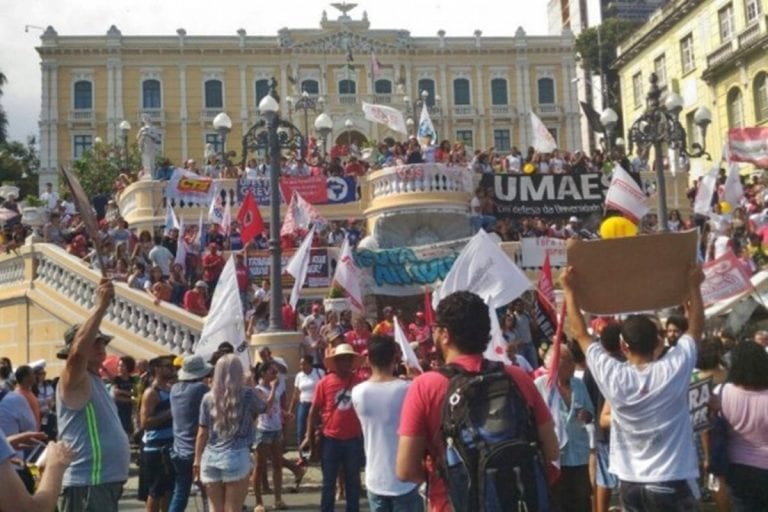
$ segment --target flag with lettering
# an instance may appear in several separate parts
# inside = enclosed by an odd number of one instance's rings
[[[649,209],[647,202],[647,196],[628,172],[626,172],[620,164],[616,163],[614,167],[613,174],[606,196],[605,202],[606,208],[620,211],[624,216],[632,221],[636,224],[648,213]]]
[[[366,102],[362,102],[362,108],[365,118],[370,121],[382,124],[394,131],[407,135],[407,127],[403,115],[401,111],[392,107],[381,105],[371,104]]]
[[[241,229],[241,235],[243,244],[247,244],[257,236],[264,230],[264,222],[259,210],[258,205],[252,190],[249,189],[239,210],[237,219]]]
[[[352,306],[359,311],[364,311],[363,304],[363,296],[360,284],[360,270],[355,263],[348,237],[345,236],[333,278],[333,283],[343,289]]]
[[[293,234],[300,230],[304,230],[309,229],[310,224],[320,230],[328,223],[315,207],[304,199],[296,190],[294,190],[280,232],[281,236],[289,234]]]
[[[210,204],[208,212],[208,222],[212,224],[216,224],[221,225],[223,221],[224,213],[224,208],[222,202],[221,196],[216,189],[213,199]]]
[[[557,144],[552,134],[537,115],[534,112],[530,112],[530,117],[532,126],[533,140],[532,145],[536,152],[541,153],[551,153],[557,148]]]

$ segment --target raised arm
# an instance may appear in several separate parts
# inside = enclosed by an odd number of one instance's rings
[[[688,322],[688,329],[687,333],[698,343],[701,339],[704,329],[705,318],[703,300],[701,292],[701,285],[704,280],[704,274],[701,265],[697,264],[689,268],[688,277],[689,296],[686,306],[686,314]]]
[[[564,296],[566,303],[566,324],[572,336],[577,342],[583,353],[586,353],[590,344],[594,342],[587,329],[586,322],[577,302],[573,287],[575,269],[569,265],[565,270],[562,277],[562,281],[564,292]]]

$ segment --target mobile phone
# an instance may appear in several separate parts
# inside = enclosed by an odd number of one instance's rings
[[[47,447],[47,443],[40,441],[33,441],[33,446],[26,451],[25,452],[25,462],[29,464],[36,464],[41,457],[45,451]]]

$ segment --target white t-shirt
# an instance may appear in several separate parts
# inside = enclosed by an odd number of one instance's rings
[[[365,476],[367,489],[375,494],[385,496],[400,496],[411,492],[417,484],[399,481],[395,474],[395,466],[398,443],[397,431],[399,427],[401,408],[410,382],[397,379],[386,382],[376,382],[366,381],[352,388],[352,403],[363,430],[366,459]],[[386,408],[381,404],[387,404]]]
[[[278,389],[276,391],[274,399],[270,408],[258,416],[257,421],[257,429],[264,431],[278,431],[282,429],[282,411],[280,403],[280,394]],[[266,402],[271,392],[270,388],[264,385],[257,385],[256,392],[260,399]]]
[[[160,268],[163,276],[169,276],[171,265],[174,261],[175,257],[166,247],[156,245],[149,251],[148,258],[152,263]]]
[[[321,369],[313,368],[309,375],[301,371],[296,374],[294,384],[295,388],[300,390],[299,401],[302,402],[312,402],[314,397],[315,389],[317,384],[324,375]]]
[[[660,482],[698,478],[698,465],[691,420],[689,414],[688,391],[691,377],[695,364],[697,351],[695,341],[687,334],[680,337],[677,346],[668,351],[662,358],[641,368],[616,360],[607,353],[599,343],[592,343],[586,352],[587,363],[601,391],[612,407],[610,450],[610,470],[622,480],[632,482]]]

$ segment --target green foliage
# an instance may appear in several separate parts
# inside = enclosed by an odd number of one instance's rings
[[[327,298],[330,299],[335,299],[344,298],[345,296],[343,289],[337,285],[334,284],[329,290]]]
[[[38,187],[38,178],[39,160],[35,137],[29,137],[26,144],[16,141],[7,141],[0,144],[0,183],[14,184],[20,188],[20,199],[24,199],[27,195],[37,193]]]
[[[635,22],[614,18],[608,18],[599,26],[587,28],[578,35],[575,42],[575,50],[580,55],[582,67],[599,76],[601,69],[606,75],[612,72],[611,66],[617,56],[617,48],[621,42],[633,33],[639,25]],[[598,38],[601,43],[598,45]]]
[[[90,195],[95,195],[100,193],[107,194],[112,194],[113,184],[119,175],[129,169],[140,169],[140,156],[136,143],[129,147],[126,155],[124,149],[119,145],[97,141],[91,148],[84,152],[82,156],[73,162],[73,169],[85,192]]]
[[[47,202],[40,199],[36,195],[32,194],[28,194],[27,196],[26,194],[26,202],[29,207],[40,207],[47,206]]]

